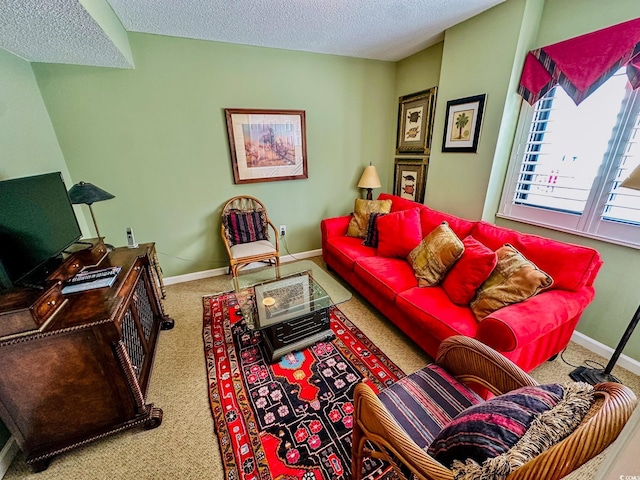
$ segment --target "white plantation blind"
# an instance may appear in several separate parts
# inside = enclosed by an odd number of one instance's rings
[[[623,69],[613,76],[578,107],[562,89],[555,88],[532,107],[525,105],[520,119],[518,141],[513,152],[500,209],[501,216],[543,225],[640,247],[640,191],[620,187],[621,182],[640,164],[640,99],[637,91],[631,90]]]

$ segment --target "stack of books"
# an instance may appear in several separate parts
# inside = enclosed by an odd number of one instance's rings
[[[98,288],[110,287],[115,281],[117,276],[121,269],[121,267],[110,267],[97,270],[87,271],[80,272],[70,279],[65,282],[62,291],[63,294],[67,294],[85,291]]]

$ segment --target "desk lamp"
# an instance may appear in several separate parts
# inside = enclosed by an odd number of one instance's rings
[[[640,305],[632,318],[607,365],[604,370],[581,366],[572,371],[569,375],[573,380],[586,382],[594,385],[601,382],[610,382],[623,383],[611,373],[618,359],[637,325],[640,320]],[[635,190],[640,190],[640,166],[638,166],[633,171],[618,187],[627,188]]]
[[[372,200],[372,189],[382,187],[375,167],[370,162],[370,165],[366,167],[359,181],[357,187],[367,189],[367,200]]]
[[[72,186],[68,193],[72,204],[84,204],[88,205],[98,238],[102,238],[101,237],[92,207],[93,203],[110,199],[115,198],[115,196],[90,183],[80,181],[80,182]]]

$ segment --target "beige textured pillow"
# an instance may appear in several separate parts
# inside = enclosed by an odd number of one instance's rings
[[[417,278],[420,287],[435,286],[443,280],[447,272],[462,255],[464,251],[464,246],[462,242],[450,228],[447,222],[444,222],[422,239],[421,243],[410,252],[407,258],[413,269]]]
[[[480,287],[470,305],[478,322],[494,311],[511,304],[523,301],[548,288],[553,284],[553,279],[546,273],[540,270],[537,266],[527,259],[510,244],[505,244],[496,251],[497,257],[497,264],[490,276]]]
[[[365,238],[366,236],[370,213],[377,213],[386,214],[391,212],[392,200],[372,200],[356,199],[355,202],[353,215],[348,226],[347,235],[348,236],[360,238]]]

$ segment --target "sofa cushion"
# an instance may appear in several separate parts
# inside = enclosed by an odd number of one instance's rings
[[[573,432],[587,413],[593,402],[593,387],[585,383],[570,383],[565,385],[553,384],[522,387],[468,408],[451,421],[440,433],[426,451],[445,466],[454,469],[454,478],[504,478],[512,471],[548,449]]]
[[[553,284],[553,279],[546,273],[542,271],[533,263],[526,258],[510,244],[505,244],[496,251],[497,259],[497,264],[490,276],[479,288],[475,297],[470,304],[472,310],[479,322],[491,313],[505,306],[522,301],[549,287]]]
[[[422,238],[422,232],[420,224],[419,208],[413,208],[392,213],[379,217],[377,221],[378,233],[378,255],[386,257],[396,257],[405,259],[411,250],[419,244]]]
[[[350,270],[352,270],[355,261],[361,258],[376,256],[376,252],[375,248],[364,246],[361,239],[353,237],[341,236],[343,237],[331,237],[327,239],[324,248],[338,261]]]
[[[393,212],[415,208],[424,208],[424,205],[395,195],[384,193],[380,193],[377,200],[388,200],[392,201],[391,213]]]
[[[442,287],[454,303],[461,305],[468,305],[475,295],[477,290],[492,272],[497,263],[497,254],[471,236],[468,236],[463,239],[464,251],[460,258],[446,275],[442,283]]]
[[[440,342],[453,335],[463,335],[475,338],[477,330],[479,325],[470,309],[466,307],[455,305],[440,286],[424,288],[415,286],[398,294],[395,301],[398,308],[410,322],[420,326],[419,331],[426,331]],[[414,339],[419,343],[419,339]]]
[[[409,264],[404,259],[375,256],[359,259],[355,264],[353,270],[359,277],[376,291],[376,294],[388,301],[393,303],[397,294],[417,285],[417,281]]]
[[[462,255],[464,250],[463,244],[460,240],[450,228],[446,222],[443,223],[431,231],[409,254],[407,258],[413,269],[418,280],[419,286],[423,287],[434,286],[441,282],[444,278],[447,272]]]
[[[365,238],[370,213],[389,213],[391,209],[391,200],[373,200],[355,199],[354,212],[348,226],[347,233],[348,236],[360,238]]]
[[[471,233],[475,223],[471,221],[454,216],[446,213],[433,210],[425,206],[421,211],[421,224],[423,232],[430,232],[443,222],[447,222],[449,226],[456,234],[460,238],[464,238]]]
[[[531,234],[526,234],[485,222],[476,222],[472,234],[475,238],[493,250],[497,250],[501,246],[507,243],[511,244],[527,258],[548,274],[554,279],[554,288],[575,291],[586,285],[591,285],[602,263],[600,256],[597,251],[591,248],[573,244],[561,242]]]
[[[377,248],[378,242],[378,235],[377,220],[379,216],[386,215],[382,213],[370,213],[367,227],[367,231],[363,243],[363,245],[372,247]]]

